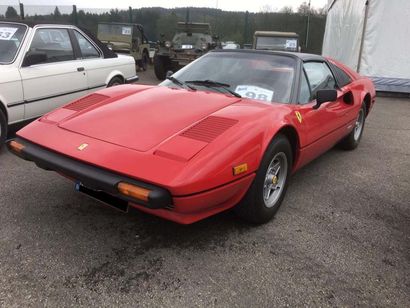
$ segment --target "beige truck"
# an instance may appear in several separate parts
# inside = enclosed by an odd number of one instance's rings
[[[100,41],[107,45],[108,48],[117,53],[121,54],[125,54],[133,56],[138,66],[145,71],[150,61],[149,55],[150,45],[145,35],[143,26],[139,24],[121,23],[98,23],[98,29],[97,36]]]
[[[284,51],[299,52],[301,48],[300,49],[299,34],[292,32],[265,31],[256,31],[254,34],[253,49],[262,50],[275,50]]]

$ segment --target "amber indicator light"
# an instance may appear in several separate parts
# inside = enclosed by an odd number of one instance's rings
[[[119,192],[124,195],[130,197],[147,202],[149,201],[149,195],[151,191],[147,189],[137,186],[128,183],[120,182],[117,187]]]
[[[233,175],[238,175],[247,171],[248,170],[248,166],[247,163],[243,163],[243,164],[233,167]]]
[[[9,148],[15,152],[19,153],[23,152],[22,151],[25,147],[24,145],[14,140],[9,143]]]

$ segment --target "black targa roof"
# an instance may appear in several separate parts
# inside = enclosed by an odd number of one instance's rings
[[[326,60],[323,56],[312,54],[295,52],[277,51],[264,50],[242,49],[233,49],[229,50],[225,49],[216,49],[210,52],[226,52],[247,53],[259,54],[276,55],[280,55],[289,56],[297,59],[298,58],[304,62],[309,61],[326,61]]]

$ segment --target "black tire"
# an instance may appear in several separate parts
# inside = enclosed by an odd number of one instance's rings
[[[154,71],[156,76],[159,80],[163,80],[166,78],[166,74],[169,69],[169,62],[167,58],[162,56],[154,56]]]
[[[140,63],[140,68],[144,71],[146,71],[148,67],[149,61],[149,56],[147,52],[143,52],[142,58]]]
[[[0,151],[5,143],[7,137],[8,129],[6,117],[2,111],[0,111]]]
[[[120,77],[116,76],[117,77],[113,77],[108,84],[107,87],[110,87],[119,85],[124,84],[124,80]]]
[[[255,178],[251,186],[245,196],[235,208],[235,211],[239,217],[249,222],[256,224],[262,224],[271,220],[279,208],[285,196],[291,172],[293,155],[291,146],[287,138],[279,133],[272,141],[265,153]],[[284,159],[286,158],[286,171],[284,166],[282,171],[282,175],[278,173],[276,178],[276,182],[271,185],[281,186],[278,192],[274,189],[272,197],[275,197],[272,204],[267,205],[268,200],[265,199],[265,192],[267,180],[269,175],[268,170],[277,157]],[[277,180],[280,178],[283,182],[278,183]]]
[[[338,143],[339,147],[345,150],[352,150],[356,149],[360,142],[363,132],[365,124],[366,114],[366,107],[364,103],[363,103],[358,115],[355,125],[355,126],[351,132],[344,138]],[[362,125],[360,127],[360,131],[358,131],[358,125]]]

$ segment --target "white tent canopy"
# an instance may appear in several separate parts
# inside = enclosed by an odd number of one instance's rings
[[[403,92],[410,93],[410,0],[330,0],[323,45],[323,55],[331,57],[344,63],[357,71],[361,74],[370,77],[374,80],[377,90],[382,91]]]

